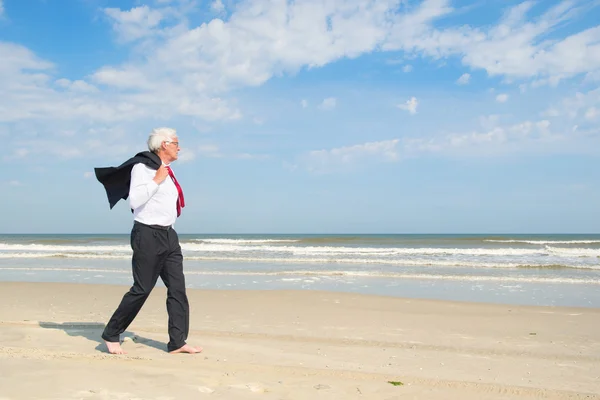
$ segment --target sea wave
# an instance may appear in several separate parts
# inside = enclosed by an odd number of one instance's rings
[[[600,285],[600,281],[595,279],[583,278],[557,277],[513,276],[460,275],[451,275],[407,273],[398,273],[378,271],[358,271],[336,270],[323,271],[301,270],[284,270],[282,271],[186,271],[186,275],[221,276],[267,276],[284,277],[288,276],[315,277],[327,277],[334,278],[339,277],[364,278],[419,279],[429,280],[472,281],[504,282],[519,283],[573,284]],[[67,268],[53,267],[49,268],[39,267],[0,267],[0,271],[14,271],[43,272],[47,271],[60,272],[68,272],[130,274],[130,270],[125,270],[94,268]]]
[[[549,255],[565,257],[600,257],[600,249],[594,248],[544,246],[537,249],[513,247],[500,248],[462,247],[363,247],[341,246],[314,246],[288,245],[295,240],[281,239],[249,240],[227,239],[195,239],[191,241],[182,241],[181,246],[184,251],[194,255],[199,254],[226,253],[303,256],[345,256],[386,257],[422,255],[429,256],[483,256],[506,257],[531,256],[545,256]],[[0,258],[2,253],[55,253],[61,255],[69,254],[128,255],[132,253],[129,245],[122,244],[104,245],[72,245],[24,244],[0,243]],[[277,246],[276,243],[285,243]],[[567,243],[576,243],[571,241]]]
[[[538,259],[538,260],[529,259],[519,262],[502,260],[476,261],[461,259],[404,258],[400,259],[378,258],[360,258],[338,257],[333,258],[313,257],[300,258],[296,257],[266,257],[249,255],[242,257],[231,255],[187,255],[184,260],[193,261],[208,261],[276,264],[280,265],[291,264],[311,264],[326,265],[337,264],[360,265],[382,265],[404,267],[457,267],[480,268],[507,268],[580,269],[600,270],[600,264],[594,264],[578,262],[565,262],[559,263],[555,261]],[[0,259],[53,258],[76,259],[115,259],[126,260],[130,259],[132,255],[118,254],[74,253],[0,253]]]
[[[128,245],[55,245],[33,244],[16,244],[0,243],[0,251],[50,252],[94,252],[99,253],[130,252],[132,248]]]
[[[364,247],[308,246],[287,246],[249,245],[230,244],[230,242],[198,243],[182,242],[181,246],[184,251],[206,253],[287,253],[293,255],[335,255],[340,254],[353,255],[376,255],[383,256],[423,254],[428,255],[448,255],[448,254],[477,256],[482,255],[510,256],[539,255],[545,254],[543,249],[520,249],[516,248],[498,249],[466,248],[398,248],[386,247],[382,248]],[[6,244],[0,243],[0,251],[7,252],[28,252],[37,253],[41,252],[62,253],[91,253],[98,254],[131,253],[131,248],[126,245],[113,245],[109,246],[101,245],[46,245],[32,244],[28,245],[18,244]]]
[[[193,239],[193,241],[197,242],[215,244],[249,244],[272,243],[292,243],[299,242],[299,239],[234,239],[216,238],[214,239]]]
[[[546,248],[550,253],[559,255],[563,256],[582,257],[600,257],[600,249],[578,248],[559,248],[547,246]]]
[[[600,240],[531,240],[509,239],[484,239],[485,242],[508,243],[513,243],[536,244],[542,245],[555,244],[600,244]]]
[[[247,253],[251,252],[270,253],[287,253],[295,255],[318,255],[325,254],[329,255],[344,254],[354,254],[359,255],[363,254],[374,255],[412,255],[416,254],[435,255],[446,255],[450,254],[479,256],[484,255],[511,256],[536,255],[540,255],[544,254],[544,249],[525,249],[513,248],[497,249],[475,248],[430,248],[426,247],[416,248],[382,247],[383,248],[369,247],[313,246],[250,246],[228,245],[219,245],[182,243],[182,249],[197,252],[238,252]]]
[[[248,241],[248,244],[239,244],[239,241],[230,242],[229,239],[214,239],[215,242],[206,243],[202,242],[182,242],[181,247],[186,255],[195,256],[199,254],[240,254],[281,255],[315,257],[329,256],[334,257],[342,256],[373,257],[396,257],[421,255],[426,256],[492,256],[500,258],[505,257],[536,256],[585,257],[600,257],[600,249],[545,246],[537,249],[515,248],[475,248],[413,247],[409,248],[399,247],[359,247],[337,246],[300,246],[256,244],[264,241],[256,242]],[[31,253],[33,258],[36,254],[51,253],[55,256],[65,256],[81,254],[90,254],[111,256],[130,256],[131,248],[127,245],[54,245],[32,244],[14,244],[0,243],[0,257],[6,258],[6,254],[21,254],[14,257],[25,257],[24,254]]]

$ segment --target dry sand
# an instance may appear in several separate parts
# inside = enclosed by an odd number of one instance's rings
[[[156,288],[133,324],[123,336],[126,356],[108,355],[99,335],[127,288],[119,286],[36,283],[0,283],[0,399],[317,399],[428,399],[600,399],[600,309],[532,307],[417,300],[316,291],[189,291],[192,313],[189,343],[206,349],[199,355],[171,355],[166,352],[165,288]],[[394,387],[389,381],[403,382]]]

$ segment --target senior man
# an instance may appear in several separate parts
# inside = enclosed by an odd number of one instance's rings
[[[125,295],[103,331],[102,336],[110,354],[126,354],[120,344],[120,336],[134,320],[160,277],[167,288],[167,302],[169,342],[166,347],[170,353],[200,353],[203,349],[186,344],[189,328],[189,307],[183,270],[183,257],[177,234],[173,226],[185,205],[183,192],[171,168],[171,164],[177,160],[180,149],[176,130],[169,128],[157,128],[152,131],[147,142],[149,151],[139,153],[122,164],[118,167],[95,168],[96,177],[105,186],[111,210],[120,199],[129,199],[129,204],[133,212],[134,223],[131,234],[133,285]]]

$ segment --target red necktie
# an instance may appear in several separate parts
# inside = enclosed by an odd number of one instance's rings
[[[183,193],[182,189],[174,175],[173,171],[172,170],[169,166],[166,166],[167,170],[177,189],[178,193],[178,197],[176,205],[177,207],[177,216],[179,217],[181,214],[181,209],[185,206],[185,202]]]

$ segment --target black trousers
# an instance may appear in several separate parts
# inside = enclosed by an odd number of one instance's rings
[[[153,289],[159,276],[167,288],[167,297],[166,304],[168,315],[168,325],[169,341],[167,346],[169,351],[175,350],[185,345],[189,330],[189,305],[186,293],[185,282],[183,271],[183,258],[177,232],[173,228],[161,229],[135,222],[131,234],[131,246],[133,250],[132,267],[134,283],[129,292],[125,294],[120,304],[109,321],[102,335],[103,339],[110,342],[118,342],[121,335],[132,322],[140,310]]]

